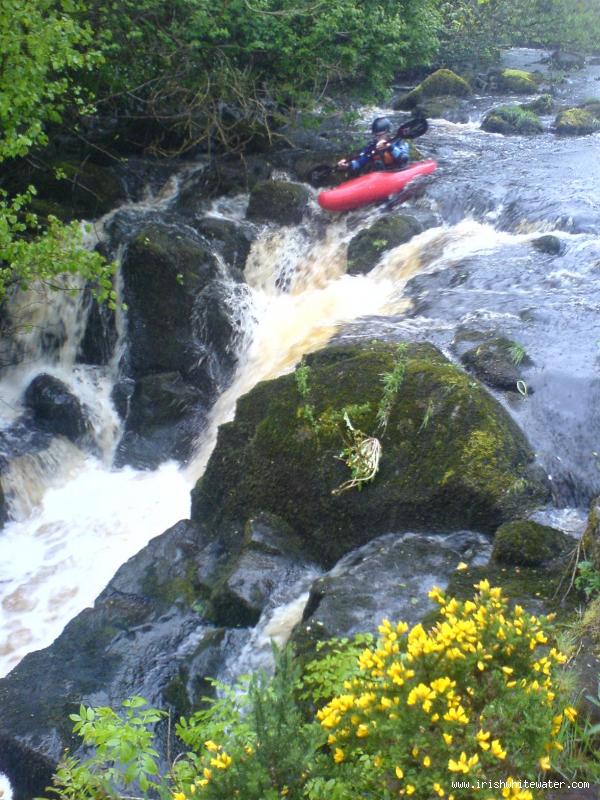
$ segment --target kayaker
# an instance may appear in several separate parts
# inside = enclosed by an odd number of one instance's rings
[[[375,170],[392,169],[397,169],[404,166],[409,161],[409,150],[408,143],[400,138],[393,138],[391,134],[392,128],[392,122],[386,117],[378,117],[372,122],[371,131],[374,137],[354,159],[341,159],[337,165],[338,169],[357,172],[367,167]]]

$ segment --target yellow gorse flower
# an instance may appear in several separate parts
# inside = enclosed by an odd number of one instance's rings
[[[420,623],[410,628],[405,623],[383,620],[379,627],[380,639],[360,653],[356,675],[344,682],[344,690],[317,712],[317,718],[327,731],[334,762],[342,763],[338,751],[343,752],[346,763],[365,756],[371,757],[373,767],[384,769],[380,743],[386,739],[394,741],[398,729],[417,771],[428,768],[428,774],[439,779],[434,770],[443,764],[450,773],[485,775],[486,770],[509,758],[508,749],[501,742],[505,731],[483,713],[482,692],[489,692],[501,675],[501,692],[514,692],[555,714],[549,739],[537,745],[543,751],[533,754],[533,760],[549,759],[552,751],[561,747],[555,739],[565,721],[573,722],[576,709],[553,710],[558,695],[554,680],[555,669],[567,659],[551,644],[544,619],[530,615],[520,606],[510,607],[501,590],[482,579],[476,587],[478,592],[473,599],[463,601],[447,596],[436,586],[428,594],[438,605],[439,621],[426,630]],[[512,787],[506,796],[510,800],[531,800],[527,791]],[[442,783],[431,784],[427,790],[432,798],[446,797]],[[423,788],[407,783],[398,789],[399,794],[408,795]],[[406,767],[388,765],[398,780],[404,780]],[[473,742],[478,752],[470,754],[462,750],[466,742]],[[407,731],[413,729],[416,736],[407,742]],[[517,752],[513,769],[520,764],[521,757]],[[370,748],[377,748],[375,756]]]

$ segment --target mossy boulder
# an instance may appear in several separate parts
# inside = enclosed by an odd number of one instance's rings
[[[555,105],[552,95],[548,94],[543,94],[528,103],[521,104],[521,108],[526,111],[530,111],[540,115],[547,115],[552,113]]]
[[[478,344],[461,355],[461,360],[464,365],[475,373],[485,383],[495,388],[513,391],[518,391],[517,382],[523,379],[523,368],[533,365],[532,360],[517,343],[504,337],[495,337]]]
[[[186,378],[196,369],[199,359],[199,350],[193,325],[193,313],[198,295],[219,272],[218,262],[208,245],[201,241],[181,234],[178,229],[163,224],[151,224],[142,229],[129,244],[123,263],[124,299],[128,307],[127,321],[129,348],[128,360],[131,374],[136,378],[151,373],[178,371]]]
[[[458,97],[467,97],[473,93],[467,81],[448,69],[440,69],[430,75],[412,91],[394,100],[393,107],[397,110],[411,110],[428,98],[453,96]]]
[[[285,225],[299,224],[308,208],[310,193],[306,186],[288,181],[264,181],[257,184],[251,192],[247,214],[247,218],[256,222],[273,222]]]
[[[536,134],[543,131],[543,127],[537,115],[533,111],[525,110],[520,106],[516,105],[505,105],[494,109],[487,114],[483,119],[480,127],[487,132],[498,133],[509,135]]]
[[[407,242],[415,235],[422,231],[422,226],[414,217],[403,215],[386,215],[378,220],[369,227],[361,231],[350,241],[348,249],[348,274],[366,274],[375,266],[384,252]]]
[[[528,520],[516,520],[504,524],[498,528],[495,537],[492,557],[494,561],[508,565],[537,567],[559,557],[574,547],[574,541],[562,531]]]
[[[495,86],[498,92],[513,94],[533,94],[538,92],[538,82],[534,73],[516,69],[504,69],[495,76]]]
[[[592,134],[600,130],[600,119],[594,115],[591,111],[585,108],[576,107],[564,110],[559,113],[555,119],[554,126],[557,134],[567,136],[587,135]]]
[[[385,434],[377,427],[376,414],[382,395],[382,374],[392,371],[398,357],[397,346],[376,343],[349,346],[331,346],[309,357],[309,401],[300,395],[295,374],[261,383],[238,401],[235,421],[220,427],[217,444],[205,473],[192,492],[192,516],[217,530],[233,523],[242,524],[256,511],[267,511],[282,517],[302,540],[311,560],[328,565],[345,553],[384,532],[413,530],[448,531],[470,528],[489,532],[545,497],[548,489],[532,464],[533,455],[527,441],[510,417],[479,383],[455,367],[431,344],[408,345],[403,357],[405,374],[400,391],[396,392]],[[351,474],[339,457],[347,431],[342,409],[355,406],[348,411],[352,424],[366,433],[382,437],[383,451],[376,479],[362,489],[333,493]],[[319,426],[318,434],[300,409],[309,402]]]
[[[589,112],[598,119],[600,120],[600,100],[596,99],[592,99],[584,102],[581,106],[582,107]]]

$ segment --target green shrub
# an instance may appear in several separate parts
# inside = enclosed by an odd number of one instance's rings
[[[163,713],[147,708],[139,697],[126,702],[121,717],[108,709],[82,709],[72,718],[85,743],[95,746],[95,753],[84,762],[66,756],[55,775],[53,792],[62,800],[117,799],[123,787],[151,790],[164,800],[212,799],[275,800],[282,797],[311,800],[381,800],[414,795],[415,800],[439,798],[466,800],[481,796],[472,788],[451,788],[451,780],[510,781],[542,775],[554,766],[576,711],[563,705],[557,667],[567,659],[551,643],[550,617],[538,619],[517,606],[510,610],[499,589],[482,580],[473,601],[457,602],[435,588],[429,595],[440,604],[440,619],[428,632],[419,624],[409,630],[407,624],[383,621],[378,642],[367,636],[322,643],[316,659],[307,664],[302,676],[290,650],[275,651],[276,670],[272,679],[261,673],[228,687],[216,683],[220,697],[207,700],[207,707],[178,723],[175,730],[188,751],[177,758],[166,775],[158,775],[150,731]],[[506,793],[488,787],[485,797],[530,800],[535,794],[517,785]]]

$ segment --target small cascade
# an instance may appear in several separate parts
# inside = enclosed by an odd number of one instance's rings
[[[12,519],[22,521],[28,518],[41,504],[47,490],[65,483],[80,471],[85,457],[83,453],[67,439],[59,436],[49,440],[47,448],[22,455],[11,460],[2,476],[2,486]]]

